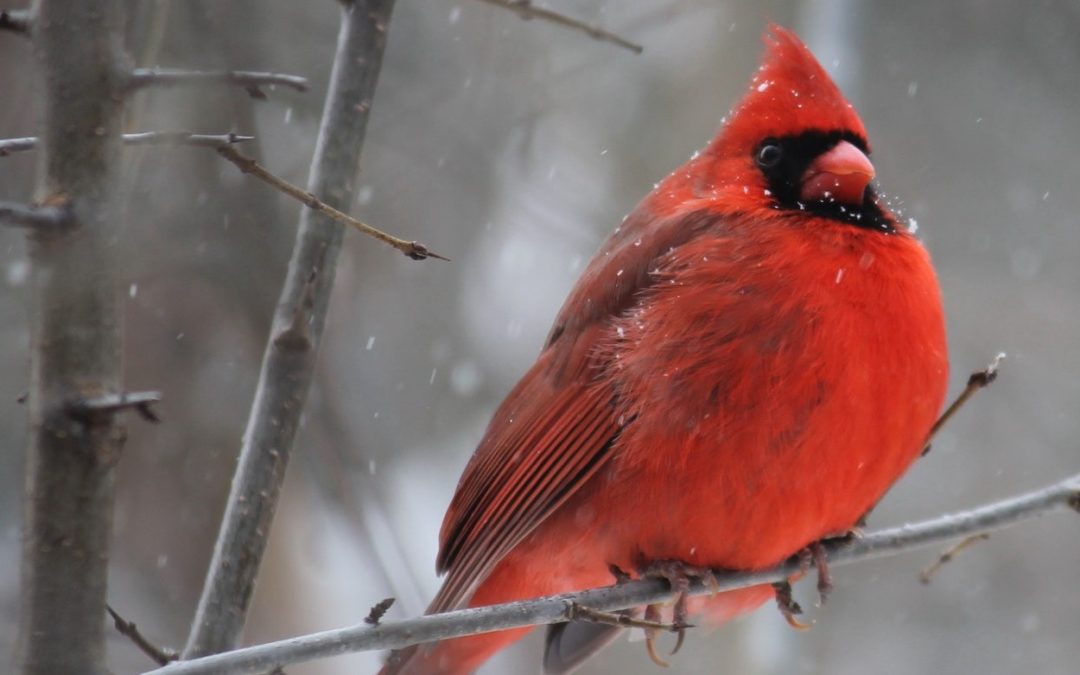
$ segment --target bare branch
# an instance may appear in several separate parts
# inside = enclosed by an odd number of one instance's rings
[[[22,594],[16,673],[31,674],[76,672],[97,675],[108,672],[105,661],[106,590],[112,532],[115,472],[126,434],[113,415],[89,426],[69,416],[69,401],[121,389],[123,315],[118,290],[123,261],[118,254],[115,190],[120,146],[122,97],[115,80],[115,58],[122,50],[125,3],[114,0],[80,0],[76,2],[38,2],[32,37],[42,83],[41,125],[42,151],[38,156],[37,191],[46,207],[69,209],[72,227],[38,230],[28,239],[32,272],[32,313],[28,451],[21,566]]]
[[[0,30],[4,30],[18,34],[29,35],[33,25],[33,17],[30,10],[0,10]]]
[[[537,19],[576,30],[584,33],[597,40],[612,43],[638,54],[643,53],[643,47],[616,34],[603,29],[545,8],[537,7],[529,0],[481,0],[485,3],[512,11],[525,20]]]
[[[313,374],[333,282],[336,260],[345,231],[324,212],[305,208],[302,212],[297,237],[268,341],[236,471],[207,578],[183,657],[193,658],[234,648],[241,633],[288,461]],[[357,184],[360,155],[384,49],[393,0],[358,0],[342,4],[342,18],[335,57],[307,190],[338,210],[349,206]]]
[[[449,259],[431,250],[419,242],[400,239],[367,224],[327,204],[311,193],[291,184],[265,169],[253,159],[244,155],[231,146],[218,146],[218,153],[236,166],[244,173],[252,175],[311,209],[326,215],[331,219],[339,223],[350,226],[393,247],[412,259],[421,260],[432,258],[443,260]]]
[[[0,223],[11,226],[43,230],[59,230],[73,225],[73,218],[69,209],[56,206],[39,206],[5,202],[0,202]]]
[[[126,620],[107,604],[106,609],[113,620],[115,629],[120,633],[128,638],[145,654],[158,664],[163,666],[179,658],[179,653],[172,649],[158,647],[145,638],[138,629],[135,623]]]
[[[658,579],[645,579],[574,593],[370,625],[366,623],[241,649],[228,653],[170,665],[150,672],[154,675],[238,675],[351,652],[407,647],[413,644],[521,627],[563,622],[579,616],[580,606],[606,612],[674,600],[668,583]],[[861,537],[832,540],[824,544],[830,565],[834,566],[890,556],[966,536],[999,529],[1066,507],[1074,508],[1080,497],[1080,473],[1053,485],[976,508],[920,522],[868,533]],[[802,568],[803,562],[797,556],[774,569],[757,572],[716,571],[714,580],[691,579],[690,595],[704,595],[785,580]]]
[[[184,145],[216,148],[222,146],[253,140],[254,136],[245,136],[232,133],[214,135],[208,134],[200,134],[184,131],[154,131],[124,134],[122,138],[124,146],[135,146]],[[38,146],[38,140],[35,136],[20,138],[0,139],[0,158],[13,153],[32,150]]]
[[[168,68],[138,68],[131,71],[127,78],[127,91],[134,91],[151,86],[197,85],[211,83],[229,84],[242,86],[252,98],[267,99],[262,87],[282,85],[300,92],[306,92],[308,88],[308,80],[302,77],[288,74],[246,71],[203,71]]]
[[[69,404],[67,409],[70,416],[85,423],[96,423],[104,418],[108,418],[124,410],[134,410],[145,420],[156,424],[161,421],[151,408],[151,404],[161,401],[161,393],[156,391],[145,392],[125,392],[89,398],[79,398]]]
[[[926,447],[923,452],[924,456],[928,452],[930,442],[940,430],[963,406],[977,391],[988,386],[996,380],[1001,363],[1006,357],[1005,352],[1000,352],[995,357],[982,371],[976,371],[970,375],[964,390],[950,405],[934,424],[929,433]]]

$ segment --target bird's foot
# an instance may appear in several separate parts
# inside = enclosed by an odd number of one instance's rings
[[[834,587],[828,564],[827,553],[822,541],[815,541],[798,553],[800,564],[800,575],[806,574],[812,565],[817,569],[817,589],[819,596],[819,606],[823,606]]]
[[[823,606],[826,602],[828,596],[835,589],[828,564],[828,552],[825,544],[844,545],[852,543],[862,537],[863,533],[860,527],[856,526],[845,532],[834,536],[828,536],[811,544],[799,552],[800,566],[800,573],[805,574],[811,566],[817,568],[817,588],[819,595],[819,606]]]
[[[667,581],[676,594],[671,625],[673,631],[677,633],[677,641],[669,655],[677,654],[684,641],[686,629],[693,627],[689,622],[687,603],[688,599],[691,579],[697,578],[717,589],[718,583],[712,569],[689,565],[680,561],[664,560],[651,562],[638,570],[642,577],[661,578]],[[656,664],[666,668],[669,664],[657,654],[655,647],[656,629],[646,629],[646,645],[649,656]],[[661,606],[653,604],[646,607],[644,619],[648,621],[659,621],[661,616]]]
[[[791,627],[797,630],[802,631],[808,630],[812,625],[812,623],[803,622],[797,617],[803,613],[801,606],[793,599],[791,583],[787,581],[780,581],[772,584],[775,594],[777,605],[784,618]]]

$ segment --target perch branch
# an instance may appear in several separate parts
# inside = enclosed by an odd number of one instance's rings
[[[129,92],[152,86],[196,85],[210,83],[228,84],[240,86],[253,98],[266,99],[263,87],[280,85],[302,92],[308,91],[308,79],[298,76],[279,73],[244,71],[204,71],[168,68],[136,68],[127,75],[126,88]]]
[[[194,658],[233,649],[242,631],[284,475],[311,382],[344,230],[323,212],[307,208],[301,212],[300,225],[266,348],[237,466],[211,563],[183,658]],[[393,0],[356,0],[341,4],[342,18],[327,96],[308,183],[308,191],[336,209],[350,205],[357,185],[360,155],[384,49]]]
[[[316,195],[291,184],[265,169],[253,159],[244,155],[231,146],[220,146],[217,153],[238,167],[243,173],[253,175],[274,188],[300,202],[314,211],[322,213],[334,221],[354,228],[361,232],[387,244],[414,260],[423,260],[428,258],[449,259],[431,250],[419,242],[400,239],[367,224],[333,207],[319,199]]]
[[[153,671],[151,675],[238,675],[351,652],[405,647],[413,644],[521,627],[563,622],[576,617],[582,606],[605,612],[674,600],[667,582],[656,579],[644,579],[576,593],[451,612],[371,625],[366,623],[255,646],[192,661],[175,663]],[[885,557],[959,538],[1000,529],[1066,507],[1080,511],[1080,473],[1050,486],[972,509],[916,523],[872,532],[858,538],[834,540],[824,543],[830,566]],[[758,572],[717,571],[715,581],[691,580],[691,595],[704,595],[784,580],[801,571],[803,563],[796,557],[775,568]]]
[[[214,135],[200,134],[184,131],[154,131],[124,134],[122,140],[124,145],[131,146],[186,145],[213,148],[253,140],[254,136],[244,136],[232,133]],[[6,156],[12,153],[32,150],[38,146],[38,140],[35,136],[20,138],[0,139],[0,157]]]
[[[513,12],[525,20],[537,19],[582,32],[597,40],[614,44],[638,54],[643,53],[643,47],[616,34],[548,9],[533,5],[532,0],[481,0],[487,4],[506,9]]]

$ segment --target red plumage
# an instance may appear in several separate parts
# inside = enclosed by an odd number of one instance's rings
[[[658,185],[606,241],[563,305],[542,354],[498,409],[459,484],[440,533],[438,569],[448,577],[428,611],[435,613],[611,584],[609,565],[635,571],[652,561],[674,560],[712,568],[759,569],[771,566],[818,540],[849,530],[917,458],[943,401],[947,376],[946,340],[938,285],[925,248],[876,200],[863,122],[795,34],[772,26],[763,65],[723,129],[704,150]],[[382,672],[452,675],[472,672],[493,653],[528,631],[515,630],[412,648],[393,655]],[[719,620],[752,609],[774,595],[771,587],[756,587],[694,605]]]

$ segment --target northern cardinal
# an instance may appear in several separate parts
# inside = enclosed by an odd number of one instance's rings
[[[767,569],[824,538],[849,531],[920,454],[944,398],[948,367],[941,296],[927,251],[876,196],[865,128],[854,110],[796,34],[774,25],[766,34],[766,55],[746,94],[708,147],[661,182],[607,239],[566,300],[538,359],[499,407],[457,487],[441,528],[437,569],[448,576],[428,611],[433,613],[609,585],[615,568],[637,576],[658,572],[674,582],[703,568]],[[417,646],[391,654],[382,674],[457,675],[472,672],[495,652],[529,632],[519,629]],[[549,631],[544,664],[547,673],[567,673],[611,638],[611,627],[570,623]],[[759,586],[691,603],[691,610],[721,620],[752,609],[774,596],[773,586]]]

